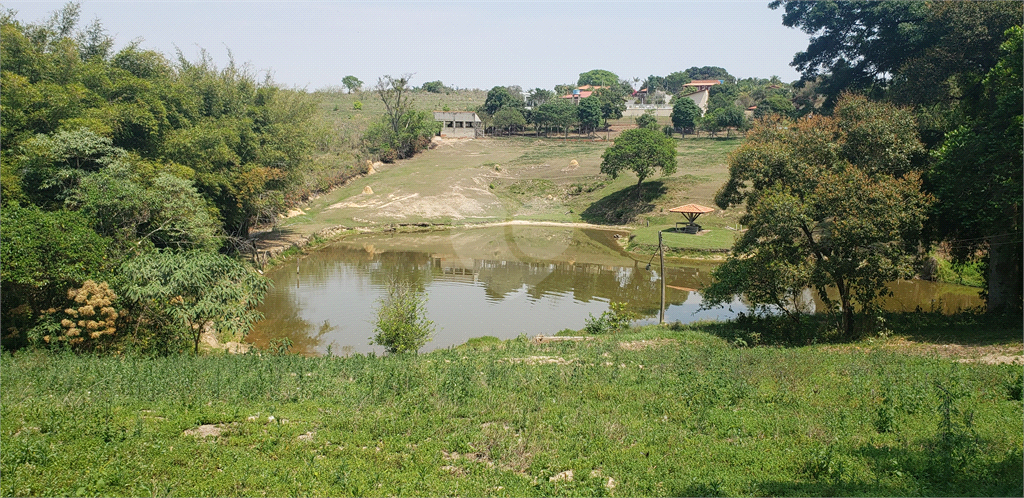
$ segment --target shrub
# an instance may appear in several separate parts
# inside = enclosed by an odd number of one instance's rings
[[[392,279],[387,286],[387,294],[379,300],[374,325],[375,334],[370,343],[385,346],[386,353],[397,353],[416,352],[429,341],[434,330],[434,323],[426,318],[426,298],[422,291],[413,288],[410,283]]]
[[[353,105],[353,109],[356,110],[362,110],[363,105],[361,101],[355,101]]]
[[[612,302],[609,306],[609,310],[602,313],[600,317],[595,317],[591,314],[585,324],[584,331],[590,334],[596,334],[615,333],[624,331],[629,327],[630,323],[637,318],[635,313],[626,310],[626,303],[618,303]]]

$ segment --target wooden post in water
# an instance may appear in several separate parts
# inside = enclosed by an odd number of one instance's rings
[[[660,312],[660,324],[665,324],[665,294],[666,290],[665,285],[665,276],[664,253],[662,238],[663,238],[663,231],[659,231],[659,248],[660,270],[661,289]]]

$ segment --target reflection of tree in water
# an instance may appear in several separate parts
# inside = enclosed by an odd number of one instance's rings
[[[365,265],[360,265],[367,269],[370,282],[383,288],[393,281],[410,284],[413,290],[422,292],[433,280],[432,270],[434,266],[434,260],[429,254],[420,252],[383,252],[375,255],[374,260]]]
[[[292,342],[291,351],[299,354],[310,355],[316,354],[324,336],[337,328],[326,321],[318,326],[299,316],[300,307],[297,301],[297,295],[293,293],[286,293],[289,303],[277,303],[265,313],[264,319],[257,323],[252,333],[248,334],[247,341],[262,349],[270,346],[270,341],[287,338]]]

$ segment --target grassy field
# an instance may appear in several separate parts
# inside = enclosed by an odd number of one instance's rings
[[[859,495],[1020,496],[1022,492],[1022,444],[1021,367],[957,361],[998,353],[1021,354],[1019,323],[995,323],[972,317],[934,317],[929,326],[853,344],[798,347],[736,347],[728,324],[673,328],[651,327],[583,342],[535,345],[526,340],[476,340],[464,347],[416,356],[347,358],[258,355],[155,358],[106,358],[42,352],[5,353],[0,364],[4,386],[0,394],[0,494],[7,496],[183,495],[482,496],[594,496]]]
[[[399,223],[436,223],[456,225],[513,220],[576,222],[638,228],[636,249],[649,250],[649,238],[659,229],[671,227],[683,217],[666,212],[673,207],[691,202],[713,206],[714,194],[727,177],[727,156],[743,139],[677,138],[679,167],[673,176],[648,178],[638,196],[635,176],[627,173],[612,181],[600,172],[601,155],[611,142],[596,140],[524,137],[504,137],[473,140],[451,140],[410,159],[378,166],[376,174],[360,178],[303,206],[302,214],[280,221],[275,231],[306,236],[319,230],[340,225],[352,227],[385,227]],[[712,232],[698,237],[676,237],[666,243],[694,249],[726,249],[732,245],[735,227],[739,209],[705,215],[700,221]]]

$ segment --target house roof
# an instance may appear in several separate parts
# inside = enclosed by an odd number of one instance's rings
[[[583,85],[576,88],[579,90],[595,90],[603,88],[607,88],[604,86]]]
[[[580,99],[581,98],[586,98],[592,95],[593,91],[580,91],[578,95]],[[575,94],[569,94],[559,97],[562,98],[573,98],[577,95]]]
[[[682,86],[710,86],[714,85],[723,84],[723,80],[694,80]]]

